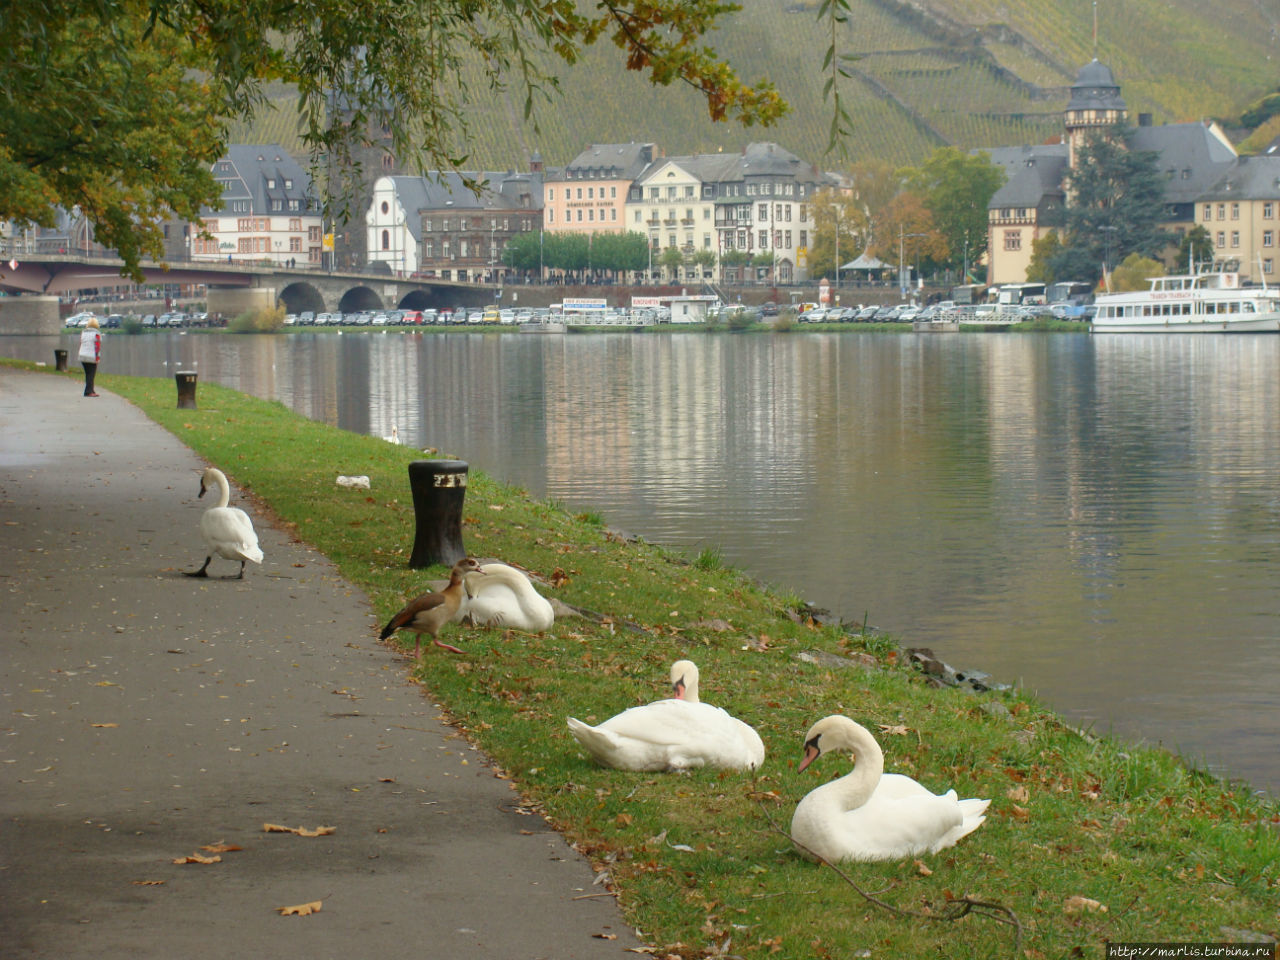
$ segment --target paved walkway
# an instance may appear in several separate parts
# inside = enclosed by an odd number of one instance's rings
[[[205,557],[196,526],[205,503],[197,500],[201,459],[119,397],[82,398],[80,381],[0,368],[0,924],[0,958],[277,960],[619,958],[638,942],[609,898],[574,898],[601,892],[589,867],[487,767],[484,758],[443,724],[423,690],[407,682],[407,664],[379,643],[368,601],[321,556],[255,516],[266,559],[241,581],[185,578]],[[172,863],[218,842],[242,847],[210,865]],[[329,837],[262,832],[263,824],[337,828]],[[324,901],[316,916],[281,916],[276,908]],[[237,569],[215,558],[214,575]]]

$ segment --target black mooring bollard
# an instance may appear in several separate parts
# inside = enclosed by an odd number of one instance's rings
[[[461,523],[467,481],[468,463],[457,460],[423,460],[410,462],[408,469],[416,520],[416,533],[409,567],[415,569],[441,564],[451,567],[466,556],[462,540]]]
[[[196,396],[196,390],[198,373],[190,371],[179,371],[175,375],[177,387],[177,409],[197,409]]]
[[[66,372],[68,369],[68,351],[65,349],[54,349],[55,359],[55,370],[59,372]]]

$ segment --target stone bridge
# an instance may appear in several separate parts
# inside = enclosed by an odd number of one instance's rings
[[[494,300],[494,290],[488,286],[420,278],[401,278],[379,273],[328,272],[317,269],[288,269],[269,264],[258,265],[232,262],[194,261],[159,263],[143,261],[144,284],[204,285],[208,310],[232,317],[248,310],[283,303],[288,312],[345,312],[382,309],[419,309],[448,306],[481,306]],[[0,265],[0,333],[57,333],[61,328],[59,296],[90,290],[133,289],[133,282],[121,276],[119,259],[57,253],[25,254],[8,249]]]

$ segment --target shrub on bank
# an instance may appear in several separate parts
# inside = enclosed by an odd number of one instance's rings
[[[284,327],[285,309],[283,305],[278,304],[273,307],[247,311],[235,317],[227,326],[228,333],[268,333],[280,331]]]

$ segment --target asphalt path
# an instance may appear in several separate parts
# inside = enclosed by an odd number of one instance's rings
[[[0,958],[175,960],[179,958],[512,958],[616,958],[641,945],[590,868],[468,743],[442,722],[428,692],[408,681],[408,662],[380,642],[370,604],[324,557],[289,536],[238,495],[233,464],[218,464],[230,475],[234,502],[253,515],[266,559],[235,581],[236,563],[215,558],[208,581],[185,578],[206,556],[198,534],[200,458],[122,399],[98,387],[99,399],[82,398],[79,380],[0,368],[0,922]],[[264,824],[334,832],[318,836],[264,831]],[[317,902],[320,912],[292,916],[278,911]],[[174,863],[193,855],[221,858],[215,863]]]

